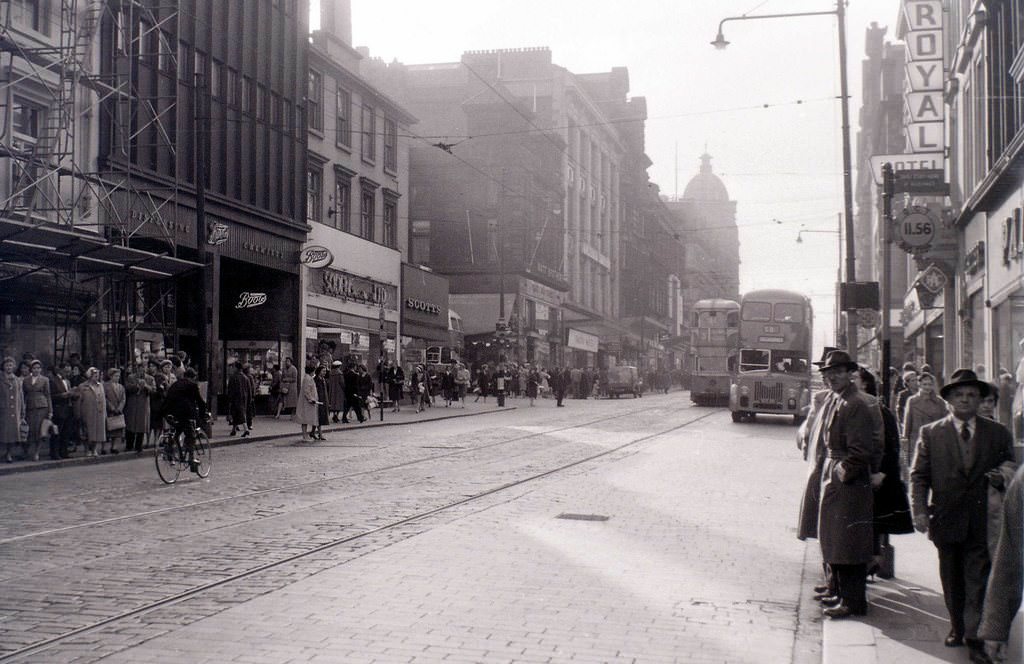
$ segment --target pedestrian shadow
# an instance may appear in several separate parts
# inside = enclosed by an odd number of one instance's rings
[[[881,635],[905,648],[911,648],[938,660],[948,662],[963,662],[965,658],[964,648],[948,648],[942,643],[949,630],[949,619],[942,594],[897,577],[889,580],[881,580],[869,585],[870,610],[868,616],[859,620],[878,631]]]

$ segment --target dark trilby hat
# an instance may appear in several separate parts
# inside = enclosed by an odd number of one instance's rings
[[[826,355],[825,361],[819,364],[819,371],[824,372],[833,369],[837,369],[844,368],[848,370],[857,369],[859,365],[851,359],[850,355],[846,351],[840,350],[833,350]]]
[[[940,394],[943,399],[946,399],[948,394],[957,387],[966,386],[974,386],[979,389],[981,397],[986,397],[991,393],[991,389],[988,383],[979,380],[976,373],[969,369],[961,368],[954,371],[949,382],[940,389]]]
[[[834,351],[839,350],[837,347],[825,346],[822,351],[821,360],[811,363],[816,366],[820,367],[825,364],[826,361],[829,354]]]

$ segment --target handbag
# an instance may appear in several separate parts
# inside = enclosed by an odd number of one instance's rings
[[[106,428],[107,432],[120,430],[126,428],[126,422],[123,414],[118,414],[116,415],[108,415],[106,418]]]

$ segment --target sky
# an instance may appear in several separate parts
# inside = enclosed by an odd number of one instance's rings
[[[741,291],[763,288],[789,288],[812,296],[815,308],[815,347],[833,339],[834,293],[838,255],[838,215],[843,210],[841,118],[837,19],[833,15],[727,22],[723,30],[731,45],[723,51],[711,47],[720,19],[730,16],[835,10],[834,0],[485,0],[352,0],[354,45],[368,47],[372,56],[413,64],[458,61],[464,51],[549,46],[554,62],[576,73],[605,72],[624,65],[630,72],[630,96],[645,96],[648,109],[646,152],[654,163],[647,172],[665,195],[682,194],[687,182],[696,174],[705,145],[713,166],[737,204],[741,262]],[[856,134],[865,30],[873,22],[888,27],[887,38],[893,41],[900,0],[849,0],[846,13],[852,149],[856,171]],[[804,234],[802,243],[795,242],[801,229],[825,232]]]

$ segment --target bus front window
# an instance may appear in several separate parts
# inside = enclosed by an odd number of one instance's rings
[[[761,350],[745,349],[740,351],[740,371],[743,372],[769,370],[769,365],[770,353],[766,350]]]
[[[771,356],[771,362],[772,370],[779,373],[798,374],[807,374],[809,367],[806,355],[798,351],[772,351]]]

